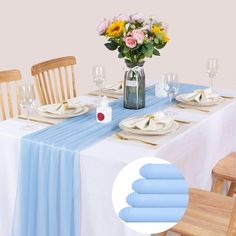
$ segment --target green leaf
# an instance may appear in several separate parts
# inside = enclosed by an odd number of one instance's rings
[[[165,47],[166,43],[162,43],[157,45],[156,46],[157,49],[161,49]]]
[[[106,43],[104,44],[109,50],[113,50],[112,51],[117,49],[117,45],[115,43],[111,42],[110,43]]]
[[[161,42],[163,40],[163,36],[159,33],[158,32],[157,37]]]
[[[145,43],[145,47],[149,50],[153,50],[153,45],[151,43],[147,43],[146,45]]]
[[[118,58],[124,58],[125,56],[121,51],[118,55]]]
[[[155,43],[158,44],[159,44],[159,39],[156,37],[154,40]]]
[[[153,48],[152,50],[148,50],[145,54],[146,57],[151,58],[153,53]]]
[[[158,56],[160,56],[160,52],[156,49],[154,47],[153,54],[153,55]]]
[[[123,51],[124,53],[128,53],[129,52],[129,48],[128,47],[124,47]]]

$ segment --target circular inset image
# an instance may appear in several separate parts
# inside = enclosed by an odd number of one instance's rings
[[[180,221],[188,205],[189,196],[188,193],[188,186],[182,174],[175,165],[161,159],[154,157],[145,157],[134,161],[125,166],[118,175],[113,185],[112,196],[113,207],[119,219],[129,227],[137,232],[145,234],[154,234],[163,232],[171,228]]]

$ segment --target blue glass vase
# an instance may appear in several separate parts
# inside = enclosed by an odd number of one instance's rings
[[[136,63],[126,62],[127,69],[126,69],[124,77],[124,108],[131,109],[140,109],[145,107],[145,75],[144,71],[143,66],[145,62],[143,60],[142,62]]]

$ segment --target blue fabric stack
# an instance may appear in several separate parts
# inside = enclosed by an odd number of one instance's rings
[[[127,203],[132,207],[128,207],[121,210],[119,214],[120,218],[126,222],[178,222],[182,217],[187,207],[188,203],[188,188],[185,179],[175,165],[169,164],[146,164],[140,169],[140,173],[143,178],[137,180],[132,184],[132,188],[135,192],[130,194],[127,198]]]

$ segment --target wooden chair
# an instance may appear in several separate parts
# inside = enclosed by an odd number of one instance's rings
[[[31,69],[32,74],[35,78],[36,87],[41,105],[50,104],[60,102],[73,97],[76,97],[76,86],[75,79],[74,66],[76,63],[76,59],[72,55],[67,57],[57,58],[34,65]]]
[[[221,195],[213,192],[208,192],[203,190],[191,188],[189,194],[189,205],[183,217],[180,222],[175,225],[170,231],[178,233],[185,236],[236,236],[236,200],[230,197]],[[160,235],[164,236],[167,235],[167,231],[161,234],[156,234],[152,236]]]
[[[229,190],[227,194],[227,195],[232,197],[235,192],[236,188],[236,152],[232,153],[231,153],[223,159],[218,162],[213,169],[213,173],[215,181],[214,182],[212,190],[215,192],[220,193],[222,189],[222,187],[225,181],[227,181],[231,182]]]
[[[19,80],[21,80],[22,79],[21,74],[19,70],[9,70],[7,71],[0,71],[0,100],[1,116],[4,121],[7,117],[8,117],[12,118],[14,115],[14,111],[13,104],[16,104],[17,115],[21,115],[21,110],[19,102]],[[13,97],[11,91],[11,85],[14,85],[15,99],[16,101],[17,102],[13,103]],[[7,102],[6,100],[5,102],[4,99],[3,91],[6,91],[7,96],[6,97]],[[8,112],[5,111],[8,110]]]

